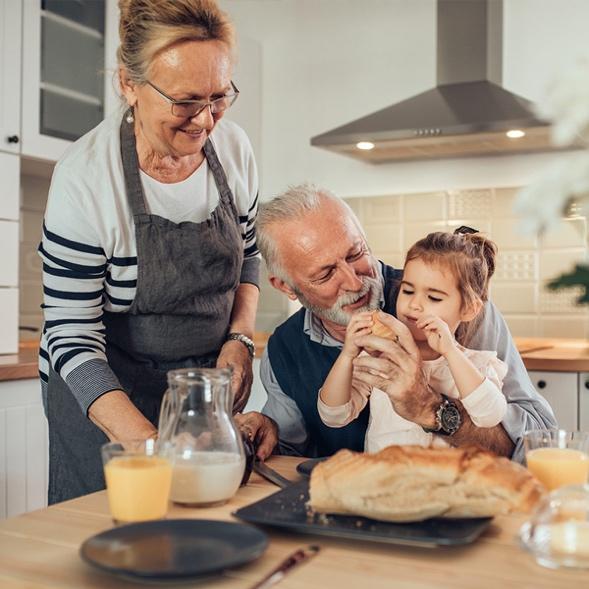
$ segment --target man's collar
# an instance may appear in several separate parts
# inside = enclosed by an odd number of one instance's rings
[[[336,339],[326,330],[321,321],[315,314],[307,309],[305,309],[303,328],[304,333],[309,336],[310,340],[321,345],[332,347],[342,347],[343,343]],[[382,284],[384,284],[383,271],[383,263],[378,260],[379,271],[379,275]],[[379,302],[379,307],[383,308],[385,303],[384,294],[384,289],[383,287],[381,298]]]

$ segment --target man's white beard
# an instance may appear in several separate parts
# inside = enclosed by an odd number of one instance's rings
[[[321,319],[326,320],[343,326],[347,326],[353,314],[364,311],[370,311],[379,308],[379,304],[383,294],[383,288],[382,281],[376,272],[378,277],[374,278],[366,276],[362,277],[363,286],[359,292],[352,292],[341,295],[332,307],[326,309],[312,304],[298,290],[293,289],[299,300],[302,306],[311,311]],[[354,303],[365,296],[370,291],[370,296],[367,303],[351,312],[344,311],[343,307]]]

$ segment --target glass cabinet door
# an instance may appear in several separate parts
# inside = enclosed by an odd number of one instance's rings
[[[97,125],[104,117],[105,81],[105,25],[109,0],[24,0],[23,29],[23,98],[23,140],[22,155],[57,161],[68,145]]]
[[[76,140],[102,120],[104,109],[104,33],[105,11],[104,2],[95,0],[43,0],[41,14],[41,37],[40,130],[42,134],[69,140]]]

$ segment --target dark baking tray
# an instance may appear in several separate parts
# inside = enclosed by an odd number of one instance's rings
[[[250,523],[287,529],[301,533],[396,544],[424,546],[450,545],[462,545],[472,543],[489,525],[493,518],[459,519],[450,519],[436,518],[414,523],[397,523],[383,522],[357,516],[331,515],[308,515],[306,504],[309,498],[309,481],[305,480],[294,484],[264,499],[240,509],[233,513],[235,517]]]

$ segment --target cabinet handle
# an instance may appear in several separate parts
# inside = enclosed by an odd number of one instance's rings
[[[538,388],[540,389],[544,389],[547,385],[546,381],[544,380],[539,380],[537,384]]]
[[[585,388],[588,389],[589,389],[589,380],[586,380],[584,384]]]
[[[19,142],[19,136],[17,135],[12,135],[7,137],[7,142],[9,143],[18,144]]]

